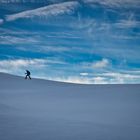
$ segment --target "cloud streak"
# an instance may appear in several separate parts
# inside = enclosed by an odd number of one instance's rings
[[[39,67],[37,66],[41,67],[45,65],[46,61],[45,59],[18,59],[14,60],[1,60],[0,63],[0,68],[1,70],[4,69],[6,70],[15,69],[15,70],[21,68],[25,68],[30,66]]]
[[[111,7],[139,7],[140,3],[140,1],[138,0],[132,0],[134,1],[130,0],[82,0],[86,3],[94,3],[92,4],[96,3],[100,3],[99,4]]]
[[[5,20],[8,21],[12,21],[23,18],[28,18],[26,19],[31,18],[38,17],[42,17],[42,16],[47,18],[50,17],[60,15],[66,13],[71,13],[79,4],[78,2],[72,1],[70,2],[66,2],[58,4],[54,4],[47,6],[46,6],[39,8],[31,10],[24,11],[16,14],[8,15],[6,16]]]
[[[15,68],[26,67],[32,66],[39,67],[44,67],[48,65],[46,64],[64,64],[66,63],[62,61],[57,59],[58,60],[54,59],[47,59],[49,58],[39,59],[35,58],[33,59],[16,59],[4,60],[0,60],[0,68],[13,68],[11,67]]]
[[[136,73],[135,71],[131,71],[129,72],[122,73],[120,72],[110,72],[99,74],[99,77],[101,77],[105,78],[108,83],[116,84],[117,83],[123,84],[126,83],[134,83],[135,80],[135,83],[139,83],[140,76],[139,73],[140,71]]]

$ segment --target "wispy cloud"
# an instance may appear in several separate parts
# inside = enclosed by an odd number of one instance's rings
[[[98,61],[92,64],[92,67],[95,68],[103,68],[107,67],[110,63],[108,59],[104,58],[100,61]]]
[[[91,80],[93,84],[109,84],[108,80],[104,77],[98,76],[93,78],[91,79],[93,80]]]
[[[0,3],[7,3],[5,4],[10,3],[45,3],[46,0],[0,0]],[[46,1],[54,2],[65,1],[63,0],[48,0]]]
[[[18,59],[14,60],[1,60],[0,63],[0,69],[6,69],[4,70],[8,69],[6,70],[15,69],[23,68],[31,66],[39,67],[37,66],[41,67],[45,65],[46,61],[45,59]]]
[[[135,71],[131,71],[131,72],[124,73],[116,72],[110,72],[99,74],[100,76],[106,78],[109,84],[110,83],[139,83],[140,79],[140,77],[139,73],[135,73]]]
[[[140,4],[139,0],[81,0],[82,1],[86,3],[98,3],[109,6],[114,6],[118,7],[123,6],[123,7],[128,6],[136,6],[138,7],[139,2]],[[42,3],[45,1],[43,0],[0,0],[0,3],[25,3],[29,2],[34,3]],[[54,3],[63,2],[66,0],[48,0],[48,2]],[[79,1],[79,0],[75,0],[75,1]]]
[[[0,19],[0,25],[3,24],[4,21],[2,20],[4,19]]]
[[[95,75],[90,74],[86,75],[86,73],[83,77],[83,75],[77,76],[68,76],[62,77],[64,76],[60,77],[48,77],[48,79],[58,81],[66,82],[71,83],[88,84],[127,84],[138,83],[140,82],[140,78],[139,74],[134,73],[134,72],[133,70],[133,74],[127,73],[111,72],[99,74],[95,74]]]
[[[88,76],[88,73],[87,73],[83,72],[85,73],[80,73],[81,76]]]
[[[127,73],[111,72],[104,73],[98,74],[94,74],[96,75],[88,74],[87,76],[87,72],[85,75],[75,76],[70,76],[66,75],[68,76],[50,77],[49,76],[47,77],[44,75],[45,76],[41,78],[57,81],[72,83],[85,84],[130,84],[134,83],[136,84],[140,82],[140,75],[139,77],[140,71],[135,73],[135,71],[131,72],[133,73]]]
[[[33,43],[37,43],[38,41],[39,40],[35,37],[18,37],[14,36],[4,35],[5,36],[0,36],[0,44],[10,44],[8,45],[17,44],[22,44]]]
[[[30,66],[39,67],[44,67],[50,64],[65,64],[65,62],[61,60],[56,59],[52,59],[48,58],[40,59],[35,58],[33,59],[14,59],[6,60],[8,59],[4,60],[0,60],[0,68],[15,68],[26,67]]]
[[[6,16],[5,20],[8,21],[12,21],[23,18],[32,18],[38,16],[36,17],[41,17],[43,16],[47,18],[50,17],[60,15],[65,13],[69,13],[73,11],[79,4],[79,3],[75,1],[70,1],[72,2],[66,2],[58,4],[54,4],[47,6],[46,6],[39,8],[31,10],[24,11],[16,14],[8,15]]]
[[[72,76],[69,76],[65,77],[54,77],[56,78],[52,77],[54,78],[50,78],[48,79],[58,81],[70,83],[83,84],[94,84],[89,80],[91,79],[84,77]]]
[[[12,59],[0,60],[0,71],[5,72],[13,73],[17,73],[17,71],[23,71],[25,69],[29,68],[33,70],[34,71],[38,69],[38,70],[40,69],[44,69],[48,67],[49,65],[58,64],[65,64],[65,62],[61,60],[53,58],[47,58],[39,59],[36,58],[32,59]]]
[[[0,3],[12,3],[17,2],[21,2],[23,0],[0,0]]]
[[[138,0],[132,0],[134,1],[130,0],[82,0],[86,3],[97,3],[111,7],[128,7],[129,6],[134,7],[138,7],[138,6],[140,3],[140,1]]]
[[[129,13],[126,12],[122,14],[126,17],[123,19],[121,19],[113,25],[116,27],[123,28],[125,29],[126,28],[130,28],[139,27],[140,23],[138,20],[137,21],[134,14],[132,11]]]
[[[115,25],[116,27],[123,28],[131,28],[136,27],[140,25],[140,22],[138,21],[127,19],[129,20],[121,20],[117,23]]]

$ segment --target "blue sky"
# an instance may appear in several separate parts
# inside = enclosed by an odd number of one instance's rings
[[[32,73],[32,77],[38,77],[53,80],[77,83],[91,84],[136,83],[140,83],[140,8],[139,10],[140,0],[74,0],[76,1],[64,0],[0,0],[0,71],[18,75],[24,76],[24,70],[29,69]]]

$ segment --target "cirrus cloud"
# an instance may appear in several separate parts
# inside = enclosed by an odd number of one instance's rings
[[[131,7],[129,6],[134,7],[138,7],[138,6],[140,3],[140,1],[138,0],[82,0],[86,3],[94,3],[92,4],[97,3],[107,6],[112,7]]]
[[[32,9],[34,10],[29,10],[14,14],[10,15],[7,15],[5,19],[7,21],[12,21],[23,18],[32,18],[38,16],[36,17],[41,17],[43,16],[47,18],[50,17],[60,15],[65,13],[69,13],[73,11],[73,9],[75,9],[79,4],[79,3],[75,1],[70,1],[72,2],[65,2],[57,4],[54,4],[46,6],[40,8]]]

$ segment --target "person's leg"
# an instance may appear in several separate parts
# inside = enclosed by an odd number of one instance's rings
[[[26,74],[25,79],[27,79],[27,75]]]
[[[29,79],[31,79],[30,74],[29,77],[28,75]]]

